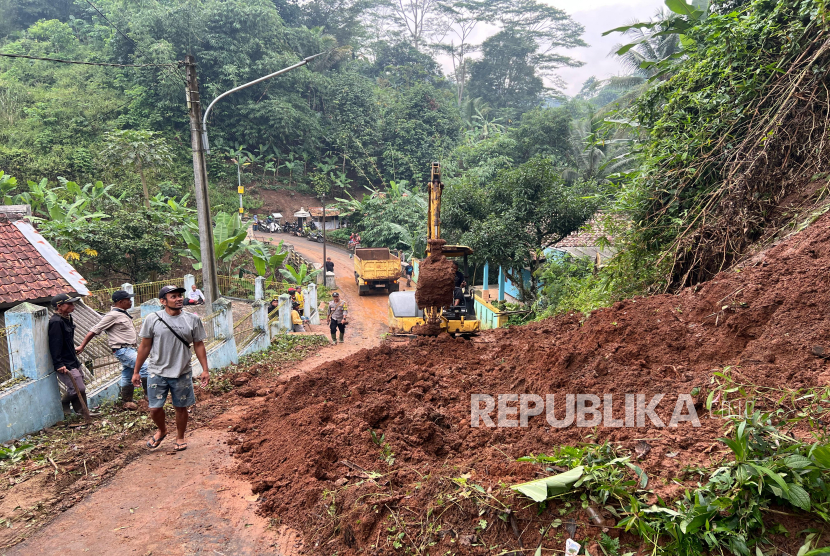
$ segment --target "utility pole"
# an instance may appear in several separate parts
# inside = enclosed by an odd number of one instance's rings
[[[203,290],[206,304],[209,308],[219,297],[219,293],[214,246],[213,232],[208,191],[206,164],[202,141],[202,115],[196,69],[195,58],[191,55],[187,55],[185,59],[187,84],[186,93],[190,124],[194,174],[194,180],[203,280]]]
[[[323,274],[324,278],[323,285],[326,285],[327,272],[326,267],[327,256],[326,249],[326,197],[324,193],[322,196],[323,224],[322,226],[323,228]]]

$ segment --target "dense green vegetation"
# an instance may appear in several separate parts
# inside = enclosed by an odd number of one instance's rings
[[[580,65],[567,51],[582,44],[581,29],[561,10],[530,0],[416,2],[409,8],[373,0],[322,2],[195,0],[60,2],[2,0],[1,53],[142,66],[76,65],[0,56],[0,158],[6,201],[32,202],[41,229],[94,280],[127,273],[133,280],[167,271],[184,257],[197,265],[189,203],[192,175],[181,61],[188,52],[197,58],[203,100],[319,52],[326,53],[309,65],[224,99],[211,114],[209,172],[213,210],[220,214],[235,210],[237,163],[244,183],[259,188],[286,188],[334,198],[365,245],[381,245],[419,255],[425,246],[423,182],[433,159],[442,163],[445,184],[444,232],[448,239],[472,246],[477,277],[484,262],[503,267],[537,317],[567,310],[587,311],[625,296],[697,283],[726,266],[752,242],[765,238],[784,223],[775,203],[825,171],[824,126],[813,123],[826,109],[826,9],[823,1],[724,0],[710,3],[673,0],[650,21],[620,27],[619,60],[629,74],[605,80],[589,79],[574,99],[551,88],[557,67]],[[550,246],[583,224],[598,209],[617,255],[596,272],[587,263],[551,255]],[[142,245],[129,266],[113,266],[106,236],[123,245]],[[226,269],[272,259],[274,252],[236,258],[245,246],[235,245]],[[159,242],[133,222],[141,218],[169,231]],[[478,45],[469,40],[485,22],[497,29]],[[452,59],[452,71],[445,75],[437,61],[440,54]],[[255,196],[245,195],[246,209],[262,206]],[[74,205],[85,182],[90,200]],[[144,211],[123,212],[143,203]]]
[[[141,68],[70,64],[0,56],[0,169],[20,180],[9,196],[25,194],[28,180],[46,182],[61,202],[71,202],[72,192],[60,186],[63,181],[112,184],[115,196],[130,207],[142,202],[151,211],[151,199],[181,202],[193,186],[182,61],[188,52],[196,57],[203,100],[208,102],[223,91],[324,51],[325,55],[302,68],[224,99],[212,112],[209,122],[212,153],[207,160],[213,210],[232,211],[236,201],[236,163],[241,169],[243,183],[262,188],[287,188],[346,199],[369,210],[351,218],[368,242],[418,252],[423,248],[423,204],[420,190],[432,160],[445,162],[451,179],[486,184],[501,169],[519,165],[539,154],[575,164],[570,134],[576,120],[594,110],[586,100],[558,108],[542,108],[561,94],[543,85],[558,67],[581,64],[567,55],[567,48],[583,45],[580,27],[563,11],[531,0],[421,2],[410,8],[366,0],[303,3],[263,0],[156,0],[152,2],[3,0],[0,53],[108,64],[135,64]],[[92,279],[106,278],[112,266],[95,263],[91,247],[85,258],[74,259]],[[165,251],[188,254],[187,236],[175,232],[166,235]],[[470,32],[485,22],[500,30],[481,45],[469,43]],[[444,76],[435,58],[441,51],[454,59],[454,72]],[[115,220],[117,207],[101,206],[96,220]],[[262,206],[254,196],[244,196],[247,210]],[[149,265],[144,273],[164,271],[164,266]],[[468,56],[479,49],[481,54],[475,61]],[[141,263],[133,275],[143,274]]]

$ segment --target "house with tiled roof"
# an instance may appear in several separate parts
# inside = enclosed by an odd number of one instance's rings
[[[24,302],[43,304],[49,302],[53,296],[62,293],[88,295],[86,281],[32,225],[26,218],[30,213],[29,205],[0,205],[0,313],[9,308]]]
[[[604,216],[601,212],[596,214],[584,225],[545,250],[546,255],[550,257],[555,252],[571,255],[576,258],[588,258],[601,262],[610,258],[616,253],[611,245],[614,238],[603,229],[602,220]]]

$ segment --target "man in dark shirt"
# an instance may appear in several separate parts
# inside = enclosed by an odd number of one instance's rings
[[[325,263],[325,268],[326,272],[334,272],[334,264],[331,259],[331,257],[327,257],[327,259]]]
[[[82,408],[79,396],[86,402],[86,394],[81,365],[76,356],[74,341],[75,326],[71,314],[75,308],[74,303],[78,301],[80,297],[71,297],[66,293],[53,296],[52,305],[55,311],[48,323],[48,336],[50,352],[54,368],[60,381],[66,388],[66,395],[63,399],[64,411],[67,412],[69,403],[77,414],[81,414]],[[80,392],[76,390],[70,375],[72,376]]]
[[[465,275],[460,271],[457,263],[453,263],[455,271],[455,279],[454,298],[453,305],[455,306],[460,305],[464,298],[464,287],[467,285]]]

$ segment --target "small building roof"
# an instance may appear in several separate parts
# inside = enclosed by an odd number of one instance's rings
[[[600,238],[606,237],[608,242],[612,244],[614,237],[604,232],[602,224],[600,220],[605,216],[602,212],[598,212],[590,219],[578,230],[573,232],[550,247],[553,250],[571,254],[576,257],[589,257],[593,258],[599,253],[604,259],[614,255],[615,251],[611,246],[600,247],[599,242]]]
[[[326,217],[333,216],[339,216],[340,212],[339,208],[331,207],[326,207]],[[309,210],[310,214],[315,217],[321,217],[323,213],[322,207],[310,207]]]
[[[0,217],[0,307],[26,302],[45,302],[60,293],[76,293],[87,296],[86,280],[27,222],[22,220],[10,220],[4,212]]]
[[[306,218],[311,216],[311,214],[302,207],[301,207],[299,211],[295,212],[293,216],[299,218]]]

